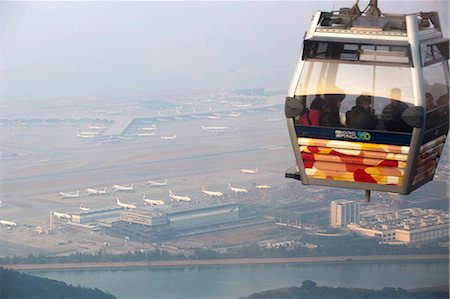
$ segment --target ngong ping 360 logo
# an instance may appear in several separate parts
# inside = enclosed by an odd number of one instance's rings
[[[343,130],[335,130],[335,138],[347,139],[348,140],[367,141],[371,140],[371,134],[368,132],[362,132]]]

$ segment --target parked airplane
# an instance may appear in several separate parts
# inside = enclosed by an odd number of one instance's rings
[[[241,116],[241,112],[230,112],[229,115],[231,117],[240,117]]]
[[[150,186],[150,187],[154,187],[167,186],[167,181],[168,181],[166,178],[165,180],[161,182],[159,181],[155,181],[149,180],[148,183]]]
[[[72,194],[72,193],[59,192],[60,196],[60,198],[78,198],[79,196],[79,191],[75,191],[77,192]]]
[[[253,106],[250,104],[238,103],[234,103],[233,102],[232,107],[237,108],[249,108]]]
[[[266,121],[269,122],[275,122],[282,121],[282,118],[267,118]]]
[[[176,134],[172,136],[161,136],[160,138],[163,140],[171,140],[176,139]]]
[[[87,187],[86,192],[88,196],[91,195],[98,195],[107,194],[107,187],[103,187],[105,188],[102,190],[100,190],[92,188],[88,188]]]
[[[79,133],[78,132],[77,137],[84,138],[93,138],[98,137],[98,135],[88,134],[83,134]]]
[[[262,185],[257,185],[254,187],[260,190],[267,189],[271,189],[271,186],[264,184]]]
[[[218,115],[209,115],[205,117],[208,119],[212,119],[217,120],[215,119],[220,119],[222,118]]]
[[[145,195],[143,195],[143,200],[145,205],[153,205],[151,206],[158,205],[164,205],[165,203],[165,202],[161,200],[147,199]]]
[[[102,130],[106,129],[106,126],[93,125],[89,125],[88,127],[89,129],[98,130]]]
[[[191,201],[191,198],[188,196],[182,196],[174,195],[172,191],[170,189],[169,192],[169,196],[172,202],[173,200],[178,201]]]
[[[258,172],[259,171],[258,168],[254,168],[256,169],[241,169],[241,171],[240,169],[241,173],[248,174],[254,174]]]
[[[172,136],[161,136],[161,139],[164,140],[172,140],[177,138],[177,135],[176,134]]]
[[[57,212],[53,212],[53,216],[55,216],[59,219],[63,218],[64,219],[71,219],[71,215],[64,213]]]
[[[151,132],[139,133],[140,132],[136,133],[136,136],[141,137],[145,137],[154,136],[155,134],[155,132]]]
[[[119,198],[116,198],[116,201],[117,205],[126,209],[133,209],[138,208],[133,204],[127,204],[120,201]]]
[[[0,220],[0,224],[6,226],[13,227],[17,226],[16,222],[5,220]]]
[[[229,190],[234,192],[237,193],[248,193],[248,190],[243,188],[232,187],[230,183],[228,181],[228,188]]]
[[[212,126],[202,125],[202,129],[209,132],[223,132],[231,129],[227,126]]]
[[[206,189],[203,185],[201,188],[201,192],[203,192],[203,193],[212,197],[219,197],[223,196],[223,193],[218,191],[210,191],[206,190]]]
[[[92,210],[90,208],[86,207],[82,204],[80,204],[79,209],[85,211],[87,211]]]
[[[118,191],[132,191],[130,192],[134,191],[134,185],[133,183],[129,186],[131,187],[128,187],[120,185],[113,185],[113,189],[115,192]]]
[[[140,131],[152,131],[156,130],[156,126],[154,123],[152,126],[148,127],[144,127],[140,128]]]

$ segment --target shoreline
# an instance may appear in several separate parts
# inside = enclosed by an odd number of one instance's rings
[[[112,269],[129,268],[150,268],[173,267],[210,266],[245,265],[283,264],[288,264],[293,263],[297,264],[306,263],[339,263],[362,262],[394,262],[417,261],[449,261],[449,256],[444,254],[425,254],[423,255],[381,255],[359,256],[334,256],[312,257],[276,258],[254,258],[230,259],[185,260],[155,261],[119,262],[104,262],[94,263],[90,262],[70,263],[26,264],[0,264],[0,267],[16,270],[39,270],[94,269],[101,269],[108,268]]]

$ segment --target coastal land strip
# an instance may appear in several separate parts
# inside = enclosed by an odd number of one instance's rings
[[[428,261],[432,262],[439,261],[449,261],[449,255],[443,254],[425,254],[421,255],[381,255],[359,256],[332,256],[310,257],[274,258],[255,258],[233,259],[216,259],[194,260],[178,260],[156,261],[140,261],[118,262],[100,262],[92,263],[88,262],[72,263],[57,263],[35,264],[6,264],[0,265],[2,267],[17,270],[50,270],[73,269],[88,269],[111,268],[147,268],[170,267],[208,266],[233,265],[259,265],[263,264],[318,263],[368,262],[395,262],[418,261]]]

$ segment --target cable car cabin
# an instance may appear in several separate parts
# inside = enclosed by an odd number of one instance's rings
[[[365,15],[353,15],[341,8],[340,12],[316,12],[305,36],[302,53],[292,79],[285,107],[288,127],[297,165],[286,173],[286,177],[298,179],[305,185],[318,185],[368,190],[369,197],[371,190],[407,194],[432,180],[445,143],[449,127],[449,70],[447,61],[449,57],[449,41],[443,38],[437,12],[403,15],[384,15],[372,17]]]

